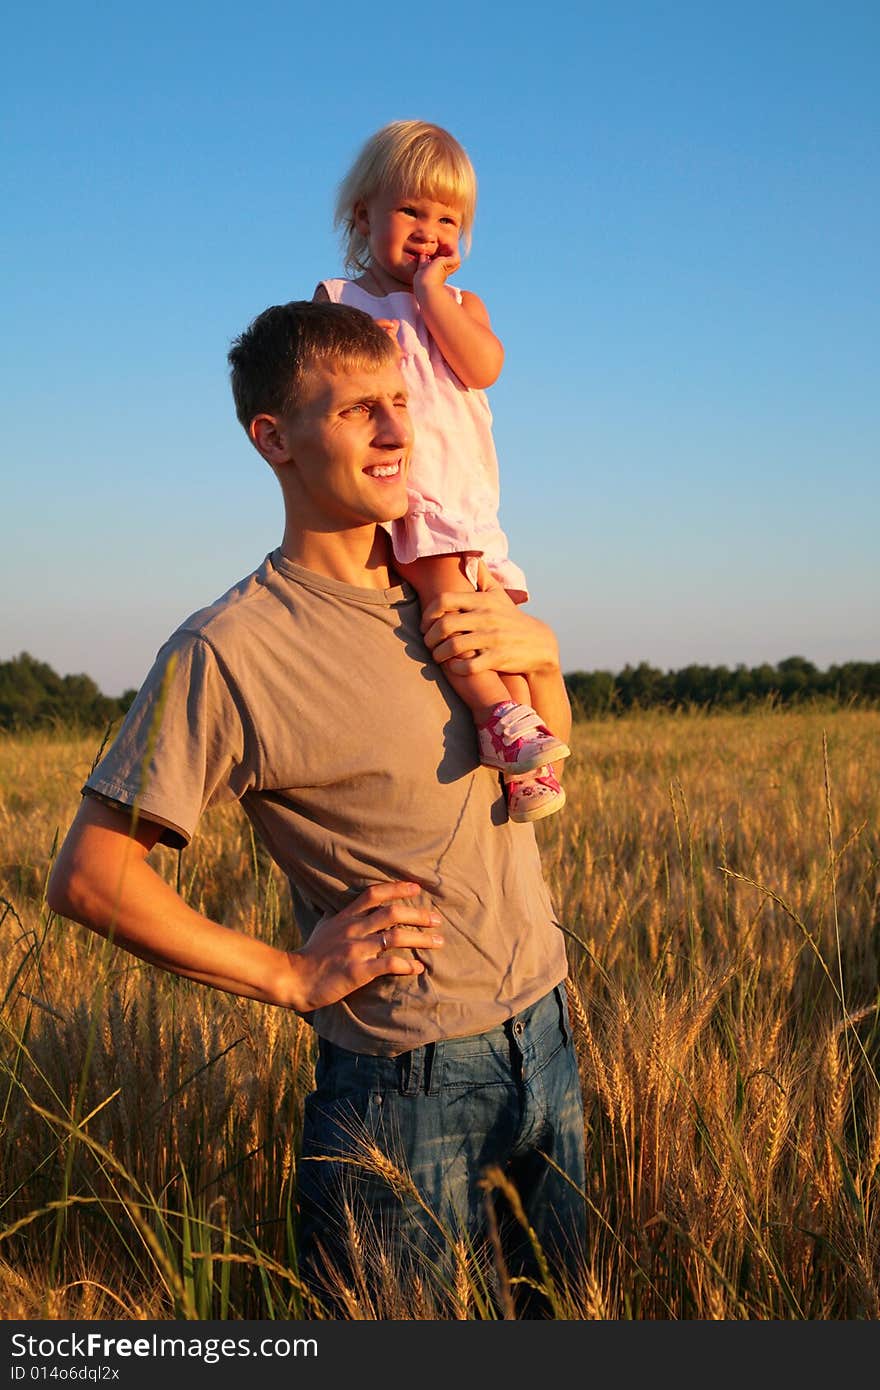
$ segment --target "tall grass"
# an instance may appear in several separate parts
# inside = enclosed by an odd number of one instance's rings
[[[577,725],[566,775],[568,806],[536,827],[570,960],[569,994],[585,1096],[590,1248],[578,1286],[564,1286],[546,1269],[547,1304],[553,1316],[587,1318],[876,1318],[880,1312],[880,1086],[878,1082],[878,803],[880,799],[880,712],[765,712],[742,715],[649,715]],[[294,1226],[297,1141],[314,1058],[312,1031],[295,1016],[164,974],[47,911],[43,890],[53,854],[74,812],[98,743],[56,735],[7,737],[0,744],[0,1317],[321,1317],[297,1278]],[[236,808],[211,813],[184,855],[157,849],[151,861],[189,902],[229,925],[289,945],[297,939],[285,887]],[[349,1232],[356,1278],[339,1296],[350,1317],[513,1317],[520,1293],[474,1249],[452,1248],[449,1285],[439,1300],[424,1281],[398,1278],[390,1252],[366,1230]],[[408,1179],[366,1146],[361,1159],[409,1198]],[[485,1175],[487,1199],[499,1191],[517,1208],[498,1172]]]

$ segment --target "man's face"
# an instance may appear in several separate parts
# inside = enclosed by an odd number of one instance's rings
[[[283,422],[284,434],[298,485],[296,504],[298,526],[311,531],[346,530],[399,518],[407,512],[407,481],[412,441],[412,430],[404,384],[395,360],[376,368],[352,369],[318,366],[310,373],[294,418]]]

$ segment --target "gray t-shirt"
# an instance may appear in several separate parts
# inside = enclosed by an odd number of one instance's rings
[[[274,859],[290,881],[299,928],[305,939],[322,915],[336,913],[361,890],[378,881],[415,880],[428,892],[442,917],[445,946],[423,956],[427,969],[420,976],[383,977],[309,1016],[319,1034],[351,1050],[390,1056],[431,1041],[485,1032],[540,998],[566,976],[564,938],[555,923],[532,826],[508,821],[498,773],[478,765],[473,717],[448,684],[421,639],[419,601],[408,584],[383,590],[357,588],[313,573],[275,553],[211,606],[187,619],[161,650],[112,746],[83,789],[131,807],[164,827],[162,841],[173,846],[187,844],[204,809],[237,798]]]

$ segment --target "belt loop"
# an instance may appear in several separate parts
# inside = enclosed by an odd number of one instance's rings
[[[336,1078],[334,1070],[334,1045],[325,1038],[319,1035],[318,1039],[317,1054],[315,1061],[315,1079],[317,1088],[332,1088],[332,1094],[335,1095],[336,1083]]]
[[[418,1047],[402,1055],[400,1059],[400,1093],[407,1096],[416,1095],[421,1090],[425,1069],[425,1047]]]
[[[429,1043],[424,1049],[425,1057],[425,1091],[426,1095],[436,1096],[439,1092],[442,1075],[442,1057],[443,1041]]]

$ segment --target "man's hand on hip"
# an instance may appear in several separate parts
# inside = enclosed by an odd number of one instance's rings
[[[339,913],[320,922],[304,948],[289,952],[210,920],[188,906],[147,862],[147,856],[159,839],[162,827],[148,820],[133,820],[130,808],[109,806],[88,795],[82,802],[54,866],[48,887],[48,902],[56,913],[81,923],[134,954],[169,971],[225,991],[304,1012],[332,1003],[379,976],[420,974],[425,964],[398,952],[406,948],[432,949],[443,943],[436,930],[441,918],[419,900],[421,889],[410,882],[381,883],[365,891]]]
[[[297,1012],[307,1012],[334,1003],[382,975],[412,975],[422,973],[426,968],[420,960],[394,952],[414,948],[422,949],[443,946],[443,937],[435,930],[443,919],[430,907],[425,907],[420,899],[421,891],[417,884],[397,881],[372,885],[338,913],[320,920],[303,948],[289,954],[296,978],[296,997],[291,1001]]]

